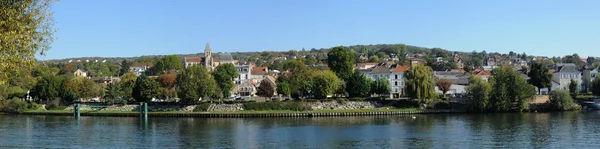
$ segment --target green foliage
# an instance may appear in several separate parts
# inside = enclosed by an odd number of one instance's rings
[[[290,80],[287,76],[283,75],[284,76],[279,76],[276,81],[276,89],[277,93],[282,95],[287,96],[291,94],[291,90]]]
[[[388,80],[387,79],[379,78],[377,79],[371,83],[371,94],[376,94],[380,96],[381,97],[385,97],[385,95],[390,93],[390,84]]]
[[[120,76],[122,76],[127,73],[128,73],[132,64],[132,62],[125,60],[124,59],[121,63],[119,73]]]
[[[355,71],[350,78],[346,82],[346,91],[349,95],[351,97],[368,97],[370,96],[371,88],[372,81],[360,72],[359,71]]]
[[[576,109],[578,105],[574,103],[574,102],[568,91],[559,89],[555,91],[553,91],[550,95],[550,103],[551,107],[555,110],[566,111]]]
[[[344,80],[347,80],[352,74],[353,70],[354,54],[342,47],[334,47],[327,55],[327,62],[330,69],[340,78]]]
[[[104,95],[105,100],[107,100],[112,103],[114,100],[115,99],[120,98],[122,95],[123,94],[119,85],[113,83],[109,83],[106,88],[105,91],[105,97]]]
[[[263,79],[260,83],[257,89],[257,91],[256,95],[263,97],[271,98],[274,94],[275,90],[273,86],[275,86],[267,79]]]
[[[0,2],[0,61],[0,84],[6,84],[9,77],[14,75],[21,71],[27,71],[36,65],[36,54],[45,55],[45,52],[50,49],[51,44],[54,40],[53,33],[55,32],[54,23],[51,6],[55,1],[51,0],[13,0],[11,1],[4,1]]]
[[[2,112],[17,113],[22,113],[26,111],[28,107],[28,103],[21,100],[17,98],[14,98],[10,100],[5,100],[0,103],[0,110],[4,111]]]
[[[165,72],[171,70],[179,70],[183,69],[183,65],[181,60],[175,55],[170,55],[162,58],[157,61],[156,62],[155,66],[154,66],[156,71],[159,72]]]
[[[592,82],[591,87],[593,95],[600,96],[600,75],[597,75]]]
[[[202,97],[204,99],[212,97],[216,94],[220,93],[216,91],[218,87],[216,82],[207,70],[203,67],[198,65],[194,65],[178,73],[176,79],[177,93],[178,97],[182,99],[185,102],[191,103],[196,101]]]
[[[493,70],[492,79],[492,90],[490,100],[490,106],[492,106],[491,110],[500,112],[503,111],[511,111],[513,107],[520,111],[527,109],[528,98],[532,97],[535,93],[535,87],[527,83],[524,78],[519,75],[514,71],[510,68],[506,67],[507,68],[497,68]],[[516,107],[512,106],[516,103]]]
[[[410,69],[405,72],[406,92],[409,97],[416,99],[420,102],[424,103],[428,103],[437,97],[437,94],[435,90],[434,85],[433,73],[430,67],[428,67],[421,65],[413,65]]]
[[[154,98],[160,96],[160,94],[159,83],[154,80],[150,79],[146,76],[142,75],[136,79],[136,83],[132,91],[132,96],[136,101],[141,102],[149,102]]]
[[[253,103],[243,103],[243,106],[244,110],[264,111],[273,110],[288,110],[297,111],[310,110],[312,109],[308,106],[307,106],[301,102],[257,102]]]
[[[579,86],[578,82],[572,79],[571,78],[570,83],[568,87],[569,87],[569,92],[572,94],[570,95],[577,96],[579,93],[578,86]]]
[[[135,73],[131,72],[128,72],[124,74],[119,78],[121,79],[118,83],[122,91],[122,93],[121,95],[126,98],[131,98],[133,88],[134,88],[136,81],[137,77]]]
[[[197,104],[195,108],[192,110],[195,112],[206,112],[211,105],[211,103],[199,103],[201,104]]]
[[[490,95],[492,88],[490,84],[484,81],[479,77],[477,77],[471,76],[469,83],[469,85],[467,88],[467,102],[469,106],[469,110],[474,111],[482,112],[487,111],[490,105],[489,106]]]
[[[230,96],[233,85],[234,78],[238,76],[239,75],[236,71],[233,64],[227,63],[229,64],[223,64],[216,67],[214,72],[212,74],[215,80],[221,91],[222,97],[228,97]]]
[[[533,62],[531,66],[531,69],[528,74],[528,77],[530,77],[529,83],[539,88],[539,89],[546,88],[550,88],[552,85],[552,74],[550,73],[549,72],[548,68],[546,67],[541,63]]]
[[[334,72],[326,70],[322,71],[318,71],[312,79],[311,90],[314,94],[316,98],[320,98],[321,99],[325,98],[329,95],[333,95],[335,91],[340,88],[341,84],[340,80],[338,78],[335,74]]]
[[[59,97],[59,95],[62,84],[63,81],[61,77],[57,76],[50,75],[46,75],[41,78],[33,89],[32,92],[32,96],[37,98],[46,100],[53,99]]]

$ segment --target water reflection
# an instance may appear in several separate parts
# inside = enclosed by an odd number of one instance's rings
[[[217,118],[213,119],[197,118],[151,118],[147,119],[110,117],[82,117],[78,120],[64,116],[30,116],[0,115],[0,148],[62,148],[66,147],[83,148],[121,147],[162,148],[521,148],[590,147],[600,130],[596,127],[600,122],[596,121],[600,116],[599,112],[563,112],[561,113],[522,113],[434,115],[353,117],[314,117],[292,118]]]

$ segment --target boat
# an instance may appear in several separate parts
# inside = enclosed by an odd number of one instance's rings
[[[600,110],[600,99],[594,99],[590,101],[583,101],[582,104],[584,108],[585,109]]]

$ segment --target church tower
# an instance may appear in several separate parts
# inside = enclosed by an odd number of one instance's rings
[[[205,67],[208,69],[206,70],[212,71],[213,65],[213,61],[211,51],[209,44],[210,43],[207,43],[205,49],[204,53],[205,57]]]

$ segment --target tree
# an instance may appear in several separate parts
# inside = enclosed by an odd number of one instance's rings
[[[555,91],[553,91],[550,95],[550,104],[553,109],[558,110],[564,111],[573,109],[578,106],[573,102],[573,101],[572,97],[569,94],[569,92],[564,90],[559,89]]]
[[[427,103],[431,101],[436,98],[437,94],[434,88],[434,84],[433,73],[430,67],[427,67],[423,65],[413,65],[410,69],[405,72],[406,92],[408,96],[419,101],[423,103]]]
[[[162,88],[164,89],[163,96],[163,97],[167,98],[176,96],[176,93],[174,88],[175,86],[176,73],[171,73],[169,74],[163,74],[158,77],[157,80]]]
[[[369,62],[379,62],[379,57],[375,55],[373,57],[372,55],[368,61]]]
[[[223,64],[216,67],[214,72],[212,74],[215,80],[221,91],[222,97],[228,97],[230,96],[233,85],[234,78],[238,76],[239,75],[232,64]]]
[[[272,83],[267,79],[263,79],[260,83],[257,89],[257,95],[263,97],[270,99],[273,95],[275,91],[275,90]]]
[[[166,56],[158,60],[155,65],[155,69],[157,72],[161,72],[164,73],[171,70],[179,70],[183,69],[183,65],[180,59],[175,55],[168,55],[170,56]]]
[[[489,102],[490,94],[492,89],[490,84],[488,82],[484,81],[479,77],[470,76],[469,81],[469,85],[467,88],[467,101],[470,110],[475,111],[483,112],[488,110],[489,106]]]
[[[371,88],[371,79],[368,78],[360,72],[359,71],[355,71],[350,78],[346,83],[346,91],[349,95],[351,97],[368,97],[370,96]]]
[[[58,98],[60,94],[60,89],[62,85],[62,78],[58,76],[48,75],[46,75],[41,78],[33,89],[32,91],[32,95],[33,97],[37,97],[38,99],[47,100]]]
[[[578,86],[579,86],[578,82],[572,79],[571,79],[570,83],[568,87],[569,87],[569,92],[570,90],[571,95],[576,96],[577,96],[579,92],[578,90]]]
[[[129,72],[130,68],[132,64],[132,63],[126,60],[124,60],[121,62],[121,66],[119,74],[121,76],[128,72]]]
[[[105,100],[109,101],[111,103],[116,99],[122,97],[122,92],[120,86],[114,83],[109,83],[106,87],[104,96]]]
[[[527,107],[528,98],[532,97],[535,93],[535,87],[532,85],[527,83],[524,78],[508,67],[502,68],[497,68],[493,70],[492,79],[492,89],[493,91],[490,96],[490,105],[492,106],[491,111],[509,111],[516,107],[520,111],[525,110]],[[516,103],[517,107],[512,106]]]
[[[283,76],[279,76],[276,80],[276,89],[277,93],[285,96],[289,96],[291,93],[291,86],[289,77],[282,75]]]
[[[390,92],[390,84],[388,80],[381,78],[377,78],[375,81],[371,82],[371,93],[374,94],[375,94],[381,97],[386,97],[383,95],[389,94]]]
[[[552,85],[552,74],[550,73],[549,72],[548,68],[546,67],[542,64],[537,62],[533,62],[531,66],[531,69],[528,74],[528,77],[530,77],[529,83],[535,86],[540,90],[544,88],[550,88]]]
[[[132,91],[132,96],[136,101],[141,102],[151,102],[152,99],[156,97],[160,96],[160,94],[159,83],[152,79],[150,79],[145,75],[140,75],[136,80],[135,86],[134,87]]]
[[[194,65],[178,73],[176,78],[177,92],[178,97],[185,101],[189,103],[194,102],[201,98],[205,99],[211,97],[215,97],[214,93],[215,94],[220,94],[216,92],[218,87],[216,82],[207,70],[203,67],[198,65]]]
[[[77,77],[73,79],[78,79],[82,81],[76,81],[81,83],[79,87],[78,94],[80,98],[88,99],[101,96],[100,95],[100,87],[92,80],[88,78],[81,77]]]
[[[441,79],[436,82],[436,86],[437,86],[439,90],[441,90],[444,96],[445,96],[447,92],[451,89],[452,83],[450,80],[445,79]]]
[[[311,82],[312,80],[312,84],[310,84],[311,90],[317,99],[318,98],[323,99],[327,97],[329,95],[333,95],[335,91],[339,88],[341,84],[340,81],[333,71],[325,70],[323,71],[318,71],[316,72],[314,77],[312,77]]]
[[[70,63],[67,63],[63,64],[61,69],[59,73],[60,74],[62,75],[67,74],[73,74],[75,70],[74,69],[72,64]]]
[[[51,44],[54,40],[53,34],[56,30],[54,27],[54,23],[51,6],[56,1],[50,0],[16,0],[12,1],[4,1],[0,2],[0,48],[0,84],[5,84],[9,76],[13,75],[21,71],[28,71],[37,63],[36,56],[39,55],[45,55],[45,52],[50,49]]]
[[[135,73],[131,72],[128,72],[124,74],[119,78],[121,79],[118,83],[119,86],[122,91],[122,96],[126,98],[131,98],[133,88],[134,88],[136,81],[137,77]]]
[[[289,50],[288,55],[291,57],[297,56],[295,57],[299,56],[298,51],[294,50]]]
[[[337,76],[343,80],[347,80],[352,74],[353,70],[353,65],[354,59],[353,53],[350,52],[343,47],[339,46],[340,47],[334,47],[327,55],[327,60],[328,66]]]
[[[591,87],[591,88],[593,95],[598,96],[600,96],[600,76],[597,75],[592,82]]]

